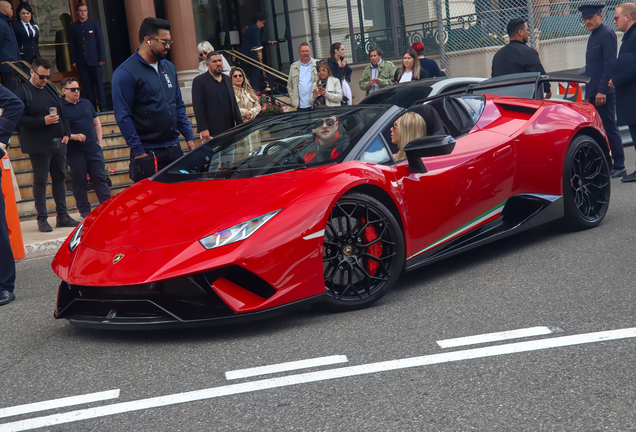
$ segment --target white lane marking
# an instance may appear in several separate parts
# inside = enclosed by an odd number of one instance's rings
[[[324,228],[323,230],[321,230],[312,234],[303,237],[303,239],[308,240],[316,238],[323,237],[325,232]]]
[[[547,327],[540,326],[531,328],[522,329],[500,332],[464,337],[437,341],[437,343],[440,347],[445,348],[469,345],[490,342],[542,335],[551,334],[552,330]]]
[[[22,405],[21,405],[0,409],[0,418],[15,416],[34,412],[47,410],[70,406],[106,400],[111,399],[115,399],[119,397],[120,389],[113,390],[76,396],[74,396]]]
[[[229,371],[225,373],[226,379],[229,380],[249,377],[274,373],[296,370],[300,369],[348,362],[347,356],[337,355],[336,356],[332,356],[310,359],[257,367],[239,370]]]
[[[431,355],[327,370],[230,385],[127,402],[119,403],[8,423],[0,424],[0,432],[15,432],[135,411],[226,396],[300,384],[402,369],[472,359],[576,345],[636,337],[636,328],[623,329],[521,342]]]

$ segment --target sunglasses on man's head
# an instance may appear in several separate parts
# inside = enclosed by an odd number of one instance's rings
[[[336,120],[332,118],[329,118],[325,119],[321,119],[315,122],[313,128],[314,129],[318,128],[323,126],[323,124],[327,126],[328,127],[332,127],[336,124]]]
[[[71,88],[65,87],[67,88],[63,88],[72,92],[79,92],[81,89],[81,87]]]

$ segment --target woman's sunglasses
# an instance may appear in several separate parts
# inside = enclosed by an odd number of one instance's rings
[[[207,52],[203,52],[199,54],[199,57],[205,58],[206,57],[208,53]]]
[[[241,74],[235,74],[237,75],[233,75],[232,78],[243,78],[243,75]]]

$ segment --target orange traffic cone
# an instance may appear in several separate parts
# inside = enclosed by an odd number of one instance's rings
[[[15,259],[23,259],[25,256],[25,252],[17,206],[15,198],[11,174],[9,157],[6,154],[0,161],[0,168],[2,171],[1,188],[5,203],[5,211],[11,245]]]

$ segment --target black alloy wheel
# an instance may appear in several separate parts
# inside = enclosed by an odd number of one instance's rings
[[[326,290],[329,305],[336,310],[351,310],[365,307],[378,300],[390,290],[397,280],[404,266],[405,256],[403,235],[399,224],[391,212],[379,201],[367,195],[356,193],[345,194],[336,204],[329,217],[325,230],[323,246],[323,266]]]
[[[563,175],[564,209],[565,213],[564,222],[565,227],[572,230],[581,230],[598,226],[606,215],[609,206],[611,190],[611,181],[609,165],[607,159],[598,143],[592,138],[586,135],[577,136],[571,143],[566,154]]]

